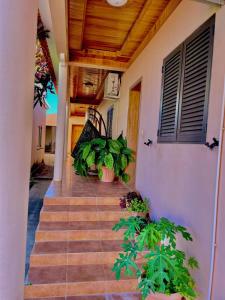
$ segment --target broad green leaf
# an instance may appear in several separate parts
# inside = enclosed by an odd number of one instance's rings
[[[111,153],[118,154],[120,153],[120,149],[121,147],[120,143],[116,140],[108,140],[109,146],[109,150]]]
[[[104,159],[104,162],[105,166],[109,169],[113,169],[114,160],[112,154],[110,153],[106,155]]]
[[[91,151],[93,152],[90,152],[86,160],[88,167],[90,167],[94,165],[95,163],[95,151]]]
[[[122,176],[122,181],[126,183],[128,183],[130,179],[130,176],[126,173],[125,172]]]
[[[121,157],[121,169],[123,170],[127,167],[128,163],[126,155],[122,154]]]
[[[82,155],[82,159],[86,160],[86,159],[88,156],[91,149],[91,144],[88,144],[84,147]]]
[[[90,142],[94,145],[98,145],[100,149],[101,149],[105,148],[106,144],[106,140],[101,138],[97,138],[95,139],[94,139]]]

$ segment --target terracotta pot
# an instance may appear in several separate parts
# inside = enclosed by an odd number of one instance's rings
[[[146,300],[182,300],[182,296],[180,296],[180,294],[175,293],[177,294],[168,295],[170,296],[166,295],[157,293],[155,294],[153,294],[147,297]]]
[[[131,212],[131,215],[134,217],[140,216],[141,217],[146,217],[146,214],[148,213],[142,212]]]
[[[115,177],[114,171],[113,169],[109,169],[104,166],[103,165],[102,170],[103,174],[101,180],[103,182],[113,182]]]

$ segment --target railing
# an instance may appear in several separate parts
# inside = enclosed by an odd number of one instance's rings
[[[102,116],[96,109],[90,107],[89,109],[88,107],[88,118],[97,129],[99,131],[100,135],[104,135],[104,136],[108,137],[108,135],[106,125]],[[104,129],[104,134],[102,133],[102,129]]]

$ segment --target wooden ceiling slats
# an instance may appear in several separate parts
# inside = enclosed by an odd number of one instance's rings
[[[182,0],[128,0],[127,4],[122,7],[118,8],[110,6],[106,0],[68,0],[69,49],[71,74],[73,78],[70,82],[71,96],[72,102],[98,105],[103,96],[104,90],[104,80],[108,70],[124,71],[137,57],[161,27]],[[94,84],[85,85],[84,82],[90,81]]]

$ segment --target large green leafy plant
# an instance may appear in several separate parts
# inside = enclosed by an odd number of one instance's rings
[[[116,176],[120,178],[125,182],[129,182],[129,176],[126,172],[126,169],[130,162],[134,161],[133,155],[131,149],[127,147],[127,141],[121,134],[117,139],[99,138],[94,139],[89,142],[85,142],[80,145],[78,152],[74,160],[74,167],[77,173],[82,176],[87,176],[89,168],[96,164],[98,170],[98,174],[101,179],[102,176],[102,167],[106,167],[114,170]]]
[[[117,231],[121,229],[125,229],[124,234],[124,241],[122,245],[124,252],[120,253],[114,264],[113,270],[116,274],[116,278],[120,279],[122,271],[129,276],[135,274],[138,279],[138,287],[141,292],[144,300],[149,294],[160,293],[170,295],[174,293],[178,293],[186,299],[194,300],[197,295],[195,288],[195,283],[190,273],[190,269],[197,268],[198,264],[194,257],[187,258],[185,253],[177,248],[177,234],[180,234],[186,241],[192,241],[192,237],[185,227],[176,224],[163,217],[158,221],[153,222],[141,217],[130,217],[127,219],[122,219],[114,226],[113,230]],[[141,264],[138,263],[140,255],[144,258]]]

